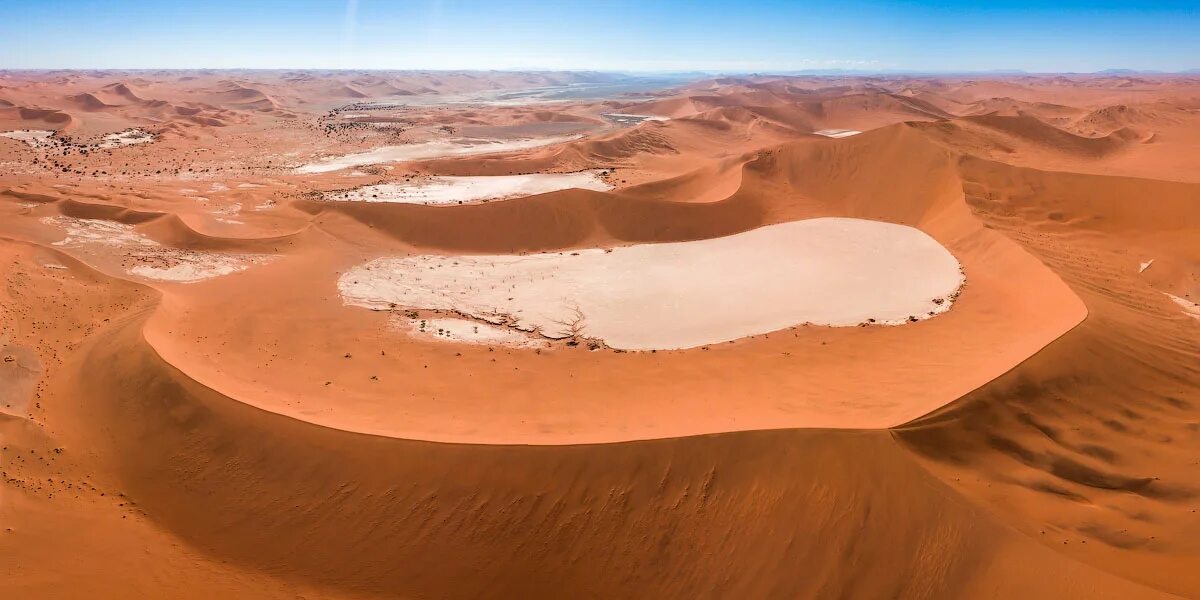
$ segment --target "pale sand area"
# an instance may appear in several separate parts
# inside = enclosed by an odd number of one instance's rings
[[[668,117],[653,115],[646,115],[622,113],[605,113],[600,116],[616,124],[635,125],[647,121],[655,121],[662,122],[670,120]]]
[[[1200,320],[1200,304],[1191,301],[1187,299],[1170,293],[1164,292],[1165,295],[1176,304],[1182,308],[1182,312],[1189,317]]]
[[[353,167],[392,162],[399,162],[447,157],[498,153],[528,149],[560,143],[576,139],[581,136],[572,135],[503,141],[497,140],[467,139],[466,138],[443,141],[434,141],[412,144],[392,146],[383,146],[369,151],[325,158],[296,168],[296,173],[307,174],[325,173]]]
[[[816,135],[833,138],[844,138],[860,134],[862,132],[857,130],[843,129],[823,129],[812,132]]]
[[[29,347],[12,344],[4,327],[0,325],[0,364],[0,415],[27,416],[29,404],[34,396],[38,381],[42,373],[42,364],[36,352]]]
[[[99,144],[101,148],[109,149],[152,142],[156,137],[152,134],[140,129],[131,129],[110,134],[104,136]]]
[[[100,255],[127,259],[137,264],[122,267],[125,273],[154,281],[191,283],[243,271],[253,265],[267,263],[273,258],[265,255],[217,253],[166,247],[146,237],[129,225],[110,221],[59,216],[42,218],[42,223],[62,229],[67,236],[52,245],[80,249],[106,247],[110,249]]]
[[[55,132],[48,130],[19,130],[13,131],[0,132],[0,137],[3,137],[24,142],[31,147],[38,147],[44,144]]]
[[[383,257],[351,269],[337,281],[345,304],[379,310],[406,308],[450,311],[558,339],[573,336],[598,339],[615,348],[637,350],[690,348],[775,331],[803,323],[846,327],[863,323],[898,324],[927,318],[948,310],[964,280],[958,261],[935,240],[914,227],[846,218],[821,218],[774,225],[717,239],[528,255]]]
[[[498,176],[437,176],[411,182],[367,186],[344,192],[326,194],[328,200],[424,204],[429,205],[459,204],[542,194],[572,188],[605,191],[612,187],[601,179],[597,170],[572,173],[557,173]]]
[[[99,148],[110,149],[126,146],[148,143],[154,141],[157,136],[141,129],[133,128],[103,136],[99,142]],[[39,147],[48,143],[49,138],[56,132],[48,130],[21,130],[17,131],[0,132],[0,136],[22,141],[32,147]]]

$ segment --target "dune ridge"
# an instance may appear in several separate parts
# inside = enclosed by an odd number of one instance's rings
[[[16,597],[654,597],[1143,598],[1200,597],[1195,441],[1200,433],[1200,324],[1180,302],[1200,298],[1200,181],[1188,170],[1200,132],[1191,79],[1159,77],[726,77],[638,95],[545,102],[557,84],[610,84],[602,73],[39,72],[6,79],[0,124],[69,131],[52,150],[0,139],[0,242],[0,356],[0,374],[22,373],[0,385],[3,471],[1,590]],[[778,224],[832,216],[915,226],[961,262],[967,283],[949,310],[932,319],[896,327],[795,327],[683,351],[625,352],[554,342],[520,348],[423,339],[395,329],[393,321],[447,318],[427,311],[368,311],[343,305],[335,283],[355,266],[385,256],[514,255],[714,239]],[[568,189],[458,206],[329,201],[330,192],[445,177],[561,173],[600,169],[611,191]],[[92,219],[172,252],[270,256],[272,260],[184,285],[129,275],[140,257],[117,244],[63,245],[55,219]],[[470,126],[507,139],[560,135],[543,124],[583,124],[579,140],[485,156],[442,156],[321,173],[297,173],[294,167],[320,157],[455,138]],[[137,126],[157,135],[152,144],[96,149],[105,136]],[[610,113],[670,116],[635,124],[607,122]],[[812,134],[830,130],[862,131],[839,139]]]

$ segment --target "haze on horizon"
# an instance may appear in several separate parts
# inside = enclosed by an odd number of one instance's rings
[[[0,26],[0,68],[105,68],[519,69],[573,69],[619,71],[708,71],[723,72],[821,70],[958,72],[970,71],[1089,72],[1115,68],[1173,72],[1200,68],[1200,12],[1193,1],[1037,1],[850,0],[838,3],[775,0],[746,2],[733,6],[712,0],[647,2],[566,0],[562,2],[453,0],[386,2],[379,0],[135,1],[109,4],[80,0],[14,0]]]

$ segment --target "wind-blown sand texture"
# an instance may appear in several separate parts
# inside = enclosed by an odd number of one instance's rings
[[[26,71],[0,73],[0,598],[1199,598],[1200,319],[1193,314],[1200,295],[1200,80],[1190,76],[720,77],[652,90],[616,75],[580,72]],[[583,332],[559,329],[573,303],[588,319]],[[152,142],[111,146],[138,129]],[[508,184],[532,176],[547,187]]]

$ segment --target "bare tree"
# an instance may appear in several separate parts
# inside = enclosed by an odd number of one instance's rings
[[[560,325],[569,338],[569,344],[576,345],[583,339],[583,335],[586,328],[586,318],[577,304],[571,307],[571,316],[563,320],[551,320],[556,324]]]

